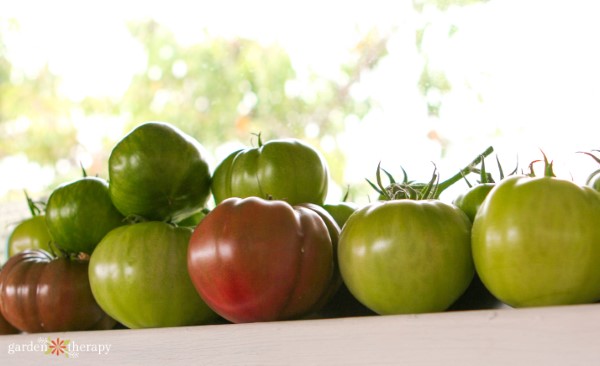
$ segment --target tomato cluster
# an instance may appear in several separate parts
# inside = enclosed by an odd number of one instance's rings
[[[392,175],[378,166],[375,183],[368,181],[379,194],[379,200],[365,205],[345,201],[327,202],[329,167],[320,153],[300,139],[283,139],[263,143],[259,135],[258,146],[232,152],[211,171],[200,142],[168,123],[145,122],[126,134],[111,150],[107,180],[85,176],[54,188],[42,210],[27,197],[33,216],[16,226],[9,239],[9,258],[0,271],[0,333],[109,329],[116,326],[144,328],[358,315],[421,313],[505,305],[514,307],[588,303],[600,300],[600,198],[595,171],[585,187],[553,176],[552,165],[544,156],[545,177],[514,172],[495,183],[485,171],[484,159],[494,150],[489,148],[451,178],[440,183],[437,169],[427,182],[394,179]],[[451,203],[439,200],[442,191],[473,173],[480,176],[479,184],[468,188]]]

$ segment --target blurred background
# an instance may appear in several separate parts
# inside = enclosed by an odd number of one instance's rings
[[[226,0],[218,1],[30,1],[0,2],[0,243],[4,243],[12,225],[28,214],[24,190],[35,200],[42,200],[58,185],[81,176],[80,164],[90,174],[107,178],[107,160],[113,145],[136,125],[149,120],[169,121],[197,139],[208,150],[212,167],[236,148],[256,144],[255,133],[261,133],[264,140],[286,137],[302,138],[321,151],[330,165],[332,183],[328,201],[339,200],[350,186],[350,199],[365,204],[376,197],[364,178],[374,179],[377,163],[400,178],[402,166],[412,179],[428,181],[435,163],[443,179],[452,175],[491,145],[507,172],[542,157],[540,148],[554,161],[557,175],[581,183],[598,165],[588,157],[575,152],[600,148],[600,67],[598,3],[592,1],[440,0],[327,2],[312,0],[292,2]],[[441,197],[449,201],[467,185],[461,182]],[[488,159],[489,170],[495,168],[495,160]]]

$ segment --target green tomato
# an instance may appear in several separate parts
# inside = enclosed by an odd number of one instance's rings
[[[334,219],[340,228],[342,228],[350,216],[352,214],[360,208],[356,203],[350,202],[340,202],[338,203],[327,203],[322,206]]]
[[[8,256],[10,257],[20,252],[27,250],[44,249],[42,250],[51,251],[50,247],[51,237],[46,224],[46,220],[44,215],[37,215],[21,221],[12,231],[8,239]]]
[[[470,223],[466,215],[456,207],[437,200],[417,201],[405,199],[372,203],[360,209],[350,216],[342,230],[338,250],[339,264],[343,280],[352,294],[367,307],[379,314],[395,314],[433,312],[445,310],[460,297],[470,284],[474,274],[470,243]]]
[[[326,162],[316,150],[301,141],[293,139],[272,140],[264,144],[259,141],[259,147],[240,150],[231,154],[219,164],[213,175],[212,191],[217,204],[230,197],[237,197],[244,198],[253,196],[283,200],[292,205],[303,203],[323,204],[328,190],[328,168]]]
[[[138,126],[116,144],[111,153],[109,160],[110,195],[117,209],[125,216],[140,216],[149,220],[178,222],[201,209],[207,201],[210,193],[210,177],[209,167],[202,153],[203,148],[196,140],[170,124],[158,122],[148,122]]]
[[[178,226],[185,227],[195,228],[204,218],[206,215],[208,211],[201,210],[186,218],[178,222],[177,223]]]
[[[463,211],[469,218],[472,222],[479,208],[482,204],[488,194],[492,189],[496,185],[493,183],[485,183],[474,186],[456,198],[453,203]]]
[[[130,328],[166,327],[203,324],[216,320],[217,316],[202,300],[192,284],[187,268],[187,250],[192,231],[188,228],[178,227],[162,222],[144,222],[118,228],[108,233],[98,246],[90,258],[89,271],[90,282],[93,295],[102,309],[120,323]]]
[[[51,236],[57,248],[69,253],[77,253],[82,252],[90,254],[106,233],[114,228],[124,224],[124,218],[115,207],[110,199],[107,182],[103,179],[95,177],[85,177],[75,181],[61,185],[52,192],[48,200],[46,208],[46,223]]]
[[[572,304],[593,302],[600,299],[600,229],[597,222],[600,215],[600,194],[589,187],[581,187],[570,181],[548,177],[537,178],[514,176],[503,180],[491,191],[475,217],[472,233],[472,248],[476,269],[483,283],[498,299],[514,307]]]

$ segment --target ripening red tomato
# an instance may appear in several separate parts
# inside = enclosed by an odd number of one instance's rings
[[[256,197],[227,199],[213,209],[197,226],[191,238],[188,253],[188,268],[195,287],[209,306],[225,319],[235,323],[277,320],[299,318],[316,310],[332,296],[339,282],[334,255],[339,228],[324,210],[320,214],[307,206],[292,206],[285,202],[266,200]],[[322,215],[329,217],[329,228]],[[334,227],[334,238],[329,232]]]

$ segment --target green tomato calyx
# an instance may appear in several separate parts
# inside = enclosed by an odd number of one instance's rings
[[[493,177],[491,173],[487,172],[485,166],[485,157],[482,156],[481,161],[481,168],[475,168],[474,166],[470,173],[475,173],[479,175],[479,179],[477,181],[477,185],[484,184],[495,184],[496,182]],[[503,180],[505,177],[504,170],[497,154],[495,157],[499,175],[499,181]],[[469,181],[466,174],[464,174],[463,178],[469,188],[471,188],[474,186]],[[508,175],[509,176],[515,175],[518,171],[518,158],[517,163],[515,167]],[[461,173],[466,173],[462,170]]]
[[[468,174],[478,170],[474,167],[483,162],[484,158],[493,153],[493,147],[490,146],[470,163],[453,176],[440,183],[437,168],[434,163],[434,170],[430,179],[427,183],[409,181],[405,170],[401,167],[403,174],[403,180],[398,183],[391,174],[381,167],[379,162],[376,172],[376,184],[366,179],[369,184],[375,191],[379,193],[381,199],[385,200],[408,199],[417,200],[434,199],[438,199],[443,191],[462,179]],[[382,182],[381,175],[382,170],[387,177],[390,183],[385,187]],[[488,175],[483,168],[482,178],[488,179]]]
[[[600,169],[596,170],[590,174],[586,180],[586,185],[590,185],[595,178],[600,174]],[[579,151],[578,153],[584,154],[589,156],[593,159],[599,164],[600,164],[600,157],[597,156],[590,152],[585,152]],[[600,150],[591,150],[594,152],[600,152]]]
[[[543,156],[543,160],[535,160],[531,162],[528,166],[529,170],[529,174],[525,174],[530,177],[536,177],[535,172],[533,168],[534,164],[544,161],[544,177],[556,177],[556,176],[553,170],[553,161],[549,161],[546,155],[542,150],[541,152]]]
[[[43,214],[43,209],[38,206],[40,205],[45,207],[45,203],[41,201],[36,202],[31,199],[26,190],[24,190],[24,192],[28,206],[30,212],[33,218],[34,217]]]

